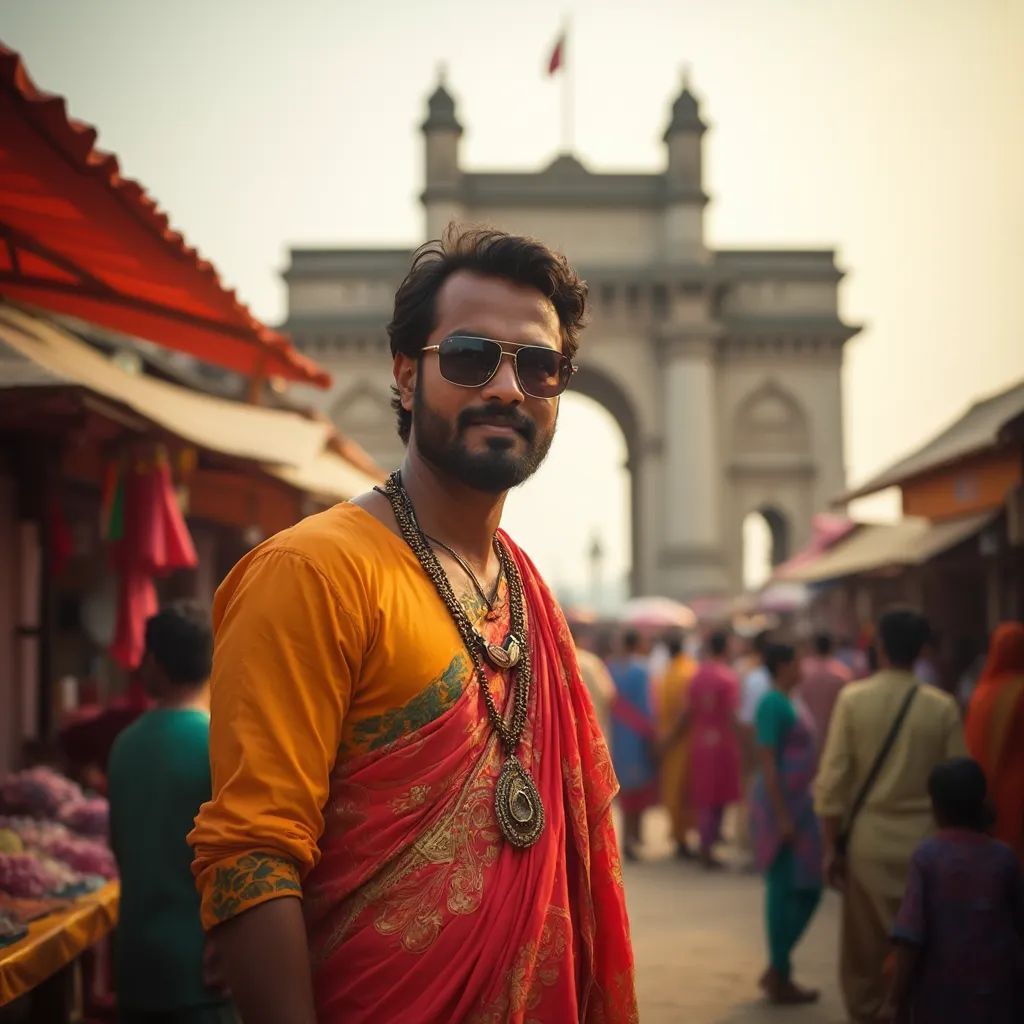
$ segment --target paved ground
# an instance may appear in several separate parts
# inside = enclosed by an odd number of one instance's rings
[[[645,823],[646,860],[626,865],[625,876],[637,962],[642,1024],[840,1024],[845,1020],[836,986],[836,951],[838,928],[838,905],[833,895],[827,896],[795,956],[795,974],[799,983],[822,990],[822,1000],[817,1006],[794,1008],[771,1007],[761,997],[756,983],[766,963],[762,918],[763,887],[760,877],[733,870],[710,874],[695,866],[672,858],[663,817],[652,812]]]

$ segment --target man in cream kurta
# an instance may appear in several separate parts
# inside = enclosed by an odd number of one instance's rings
[[[932,769],[944,760],[965,754],[961,720],[954,699],[933,686],[919,684],[910,670],[929,631],[922,615],[907,609],[885,613],[879,624],[879,647],[884,669],[868,680],[845,687],[837,701],[815,786],[815,807],[824,824],[828,876],[843,892],[840,977],[848,1013],[856,1023],[874,1021],[886,995],[881,971],[888,948],[889,930],[899,908],[913,849],[934,830],[926,782]],[[845,861],[835,851],[835,839],[911,688],[919,687],[898,735],[855,823]]]

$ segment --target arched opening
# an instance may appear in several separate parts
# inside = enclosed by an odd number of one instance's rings
[[[546,462],[524,486],[509,494],[502,523],[529,554],[565,606],[581,605],[600,611],[611,611],[631,593],[634,544],[634,485],[630,465],[632,411],[616,385],[606,378],[582,369],[561,403],[557,433]]]
[[[750,512],[744,519],[742,528],[743,580],[745,590],[757,590],[770,579],[774,568],[787,560],[791,554],[791,527],[785,514],[770,505]]]

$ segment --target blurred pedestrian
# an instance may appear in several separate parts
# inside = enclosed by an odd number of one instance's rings
[[[680,635],[669,636],[667,643],[670,660],[658,687],[657,700],[657,717],[659,737],[665,744],[661,752],[660,767],[661,799],[670,816],[677,857],[691,857],[688,834],[695,823],[690,792],[690,746],[689,733],[674,734],[673,730],[687,707],[690,685],[697,669],[696,661],[685,651],[684,638]]]
[[[191,871],[192,853],[185,839],[202,804],[211,798],[207,680],[210,674],[213,642],[208,613],[195,603],[179,602],[168,605],[147,621],[141,675],[156,705],[127,727],[114,743],[109,762],[109,793],[111,808],[111,838],[122,881],[115,958],[118,1019],[126,1024],[157,1024],[171,1020],[183,1024],[216,1024],[235,1020],[223,990],[216,985],[200,919],[200,900]]]
[[[591,633],[586,627],[577,623],[570,623],[581,675],[591,700],[599,724],[606,739],[610,737],[611,711],[616,692],[614,683],[603,659],[591,649]]]
[[[644,812],[657,803],[657,773],[654,748],[655,732],[650,678],[641,635],[630,629],[622,637],[622,656],[610,661],[609,668],[616,690],[616,695],[612,708],[611,748],[614,768],[620,784],[619,801],[623,814],[624,833],[623,848],[626,859],[635,860],[642,842],[642,817]]]
[[[791,697],[800,680],[799,664],[792,646],[771,643],[763,653],[773,686],[760,702],[756,718],[759,770],[751,791],[750,820],[756,864],[766,877],[766,925],[771,963],[760,981],[771,1002],[778,1004],[799,1004],[817,1001],[818,993],[798,986],[792,979],[791,954],[807,927],[819,903],[822,889],[822,840],[810,790],[818,757],[814,723],[806,708]]]
[[[772,680],[765,664],[765,652],[771,641],[771,634],[766,629],[755,636],[746,657],[734,664],[741,683],[741,694],[738,715],[741,749],[741,781],[742,797],[737,804],[735,816],[735,839],[740,850],[749,855],[751,848],[751,840],[749,818],[749,797],[758,765],[757,745],[755,733],[756,714],[761,701],[771,688]]]
[[[912,856],[905,894],[891,934],[895,948],[890,994],[880,1018],[884,1020],[950,1024],[1018,1024],[1024,1017],[1024,884],[1019,863],[1010,848],[986,834],[993,815],[986,801],[986,779],[978,762],[962,757],[937,766],[929,778],[929,790],[939,834],[919,845]]]
[[[769,631],[763,631],[755,637],[748,665],[742,677],[739,720],[752,731],[761,699],[771,690],[772,680],[765,664],[765,652],[771,640]]]
[[[824,742],[839,693],[852,677],[851,671],[834,656],[834,645],[831,635],[826,632],[820,632],[813,639],[813,654],[804,658],[800,667],[800,684],[796,694],[812,715],[819,744]]]
[[[714,855],[714,846],[720,839],[725,808],[741,799],[741,754],[737,712],[740,700],[740,682],[728,663],[729,634],[719,630],[709,637],[706,656],[691,682],[686,719],[690,729],[690,747],[691,795],[700,833],[700,856],[706,868],[721,867]]]
[[[911,609],[895,609],[882,615],[878,628],[878,652],[883,670],[858,685],[844,688],[836,704],[815,785],[815,802],[824,833],[826,878],[843,893],[840,976],[848,1013],[855,1024],[875,1021],[885,999],[883,966],[888,948],[888,935],[900,903],[912,851],[933,829],[927,785],[930,773],[939,762],[965,753],[961,721],[955,700],[935,687],[919,684],[911,671],[930,633],[923,615]]]
[[[1024,624],[1014,622],[1001,624],[994,633],[987,662],[969,705],[966,724],[967,745],[971,754],[982,766],[987,776],[996,814],[994,834],[1009,845],[1024,863]]]

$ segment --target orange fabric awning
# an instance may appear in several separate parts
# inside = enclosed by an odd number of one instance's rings
[[[273,376],[327,387],[331,378],[317,363],[298,352],[283,335],[262,324],[221,282],[213,266],[189,246],[139,184],[121,176],[116,156],[95,148],[96,129],[68,117],[64,99],[36,89],[18,54],[0,44],[0,295],[146,339],[249,376]]]

